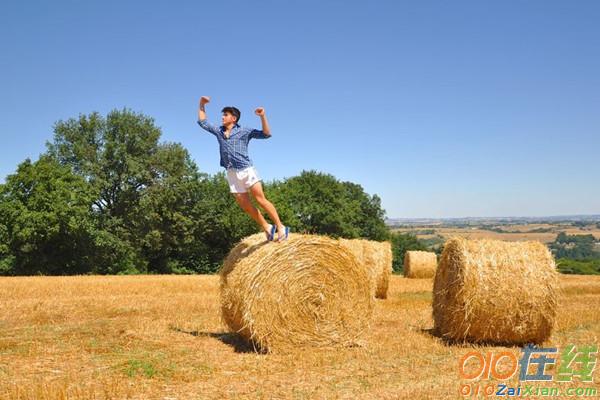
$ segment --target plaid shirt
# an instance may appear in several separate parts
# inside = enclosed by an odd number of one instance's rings
[[[262,139],[267,139],[271,135],[267,135],[261,130],[253,129],[242,127],[237,124],[231,129],[229,138],[225,138],[225,128],[222,126],[216,127],[204,119],[197,122],[202,128],[216,136],[219,143],[220,151],[220,165],[227,169],[232,168],[238,171],[253,165],[248,153],[248,144],[251,138]]]

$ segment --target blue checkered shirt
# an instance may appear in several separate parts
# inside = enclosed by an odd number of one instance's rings
[[[271,137],[260,130],[243,127],[237,124],[231,129],[229,138],[225,138],[225,129],[223,126],[217,127],[211,124],[206,119],[197,121],[202,128],[216,136],[219,143],[220,151],[220,165],[227,169],[233,168],[238,171],[253,165],[248,153],[248,144],[251,138],[262,139],[266,139]]]

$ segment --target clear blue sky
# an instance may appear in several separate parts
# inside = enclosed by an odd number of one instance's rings
[[[259,126],[259,119],[252,112],[256,106],[265,106],[274,136],[267,141],[251,141],[250,154],[264,180],[281,179],[312,168],[362,185],[367,192],[379,194],[389,217],[529,216],[600,213],[600,1],[270,1],[184,2],[102,1],[1,2],[0,9],[0,181],[27,157],[36,159],[52,136],[53,123],[84,113],[126,107],[152,116],[163,131],[163,140],[183,143],[203,172],[214,173],[220,170],[216,140],[196,125],[197,101],[202,94],[212,96],[208,118],[218,123],[221,107],[235,104],[242,112],[241,125]]]

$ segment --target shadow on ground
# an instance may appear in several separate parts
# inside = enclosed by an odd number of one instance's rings
[[[497,347],[520,348],[529,345],[535,346],[535,344],[529,343],[498,342],[484,341],[454,340],[444,336],[437,333],[434,328],[427,329],[421,328],[420,333],[426,336],[440,340],[443,344],[447,346],[469,348],[485,346]]]
[[[266,352],[258,348],[254,343],[250,343],[246,341],[237,333],[225,332],[207,332],[194,330],[194,331],[187,330],[176,327],[171,327],[170,329],[177,332],[199,337],[208,337],[217,339],[223,343],[232,347],[236,353],[249,353],[266,354]]]

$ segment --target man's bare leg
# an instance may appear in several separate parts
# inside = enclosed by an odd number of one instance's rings
[[[244,193],[233,193],[234,196],[237,202],[243,210],[255,220],[258,225],[262,227],[263,231],[270,235],[271,226],[265,219],[261,213],[252,203],[248,192]]]
[[[285,236],[284,230],[285,228],[281,222],[275,207],[265,196],[263,190],[261,182],[259,181],[250,187],[249,189],[253,196],[256,200],[259,205],[265,210],[271,219],[277,227],[278,239],[280,239]]]

